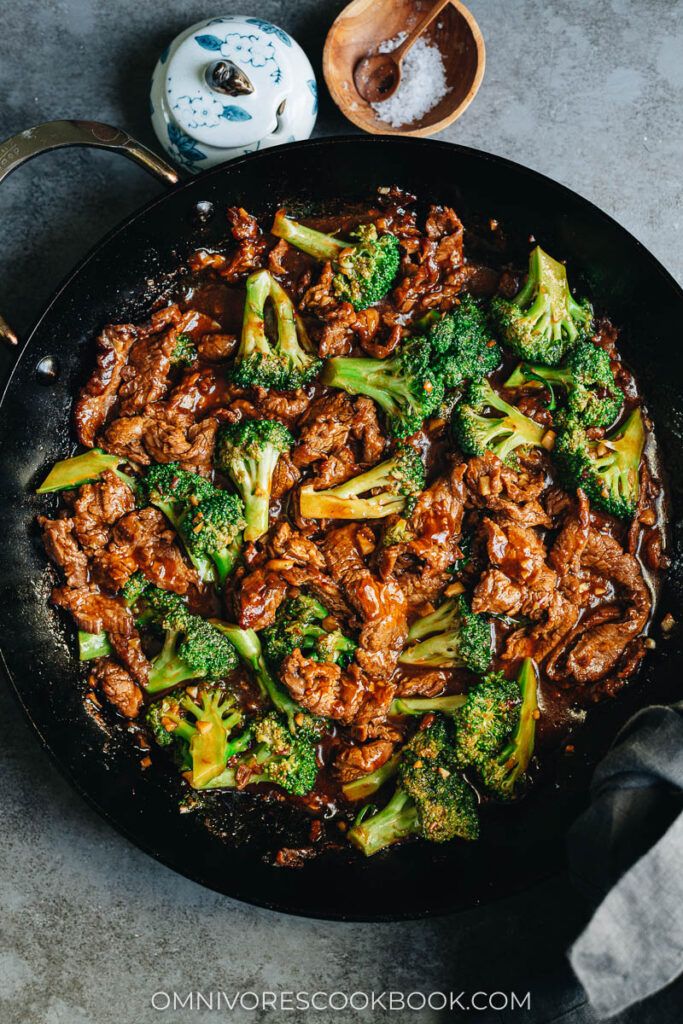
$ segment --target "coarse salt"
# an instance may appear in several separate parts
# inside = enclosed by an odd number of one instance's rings
[[[395,93],[386,100],[370,104],[382,121],[395,128],[411,124],[419,120],[441,101],[447,93],[448,89],[442,56],[437,46],[429,43],[422,36],[416,40],[406,55],[402,63],[401,83]],[[377,46],[377,53],[389,53],[396,49],[407,37],[407,32],[401,32],[392,39],[384,41]]]

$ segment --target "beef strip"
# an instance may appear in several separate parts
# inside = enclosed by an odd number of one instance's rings
[[[347,783],[360,778],[382,767],[391,757],[394,751],[394,743],[389,740],[379,739],[362,744],[342,747],[337,754],[334,764],[335,773],[341,783]]]
[[[78,588],[85,586],[88,578],[88,560],[85,554],[80,548],[76,537],[73,520],[69,518],[63,518],[52,520],[40,515],[38,522],[42,529],[43,542],[49,557],[62,569],[68,586]]]
[[[90,587],[77,588],[66,586],[54,588],[51,597],[52,603],[70,612],[78,628],[86,632],[95,634],[105,631],[130,636],[134,631],[134,622],[131,612],[120,598],[107,596]]]
[[[110,643],[117,657],[137,683],[144,686],[147,682],[151,666],[142,648],[141,639],[136,629],[129,636],[125,636],[114,632],[109,634]]]
[[[82,390],[75,406],[74,416],[79,442],[87,447],[92,447],[116,400],[122,373],[132,346],[143,332],[132,325],[110,325],[103,330],[97,340],[98,352],[96,366],[88,382]]]
[[[350,524],[329,531],[321,545],[327,560],[329,573],[340,585],[351,605],[359,613],[362,623],[356,654],[356,662],[370,678],[389,680],[407,638],[407,602],[404,594],[394,577],[378,578],[365,564],[362,551],[369,545],[374,546],[374,537],[368,527]]]
[[[135,501],[132,489],[111,470],[106,470],[98,482],[83,485],[73,498],[66,499],[72,502],[72,516],[73,528],[79,543],[86,555],[93,556],[103,549],[108,542],[112,525],[125,514],[134,508]]]
[[[467,490],[467,506],[502,515],[527,527],[543,526],[550,527],[552,522],[540,503],[539,498],[545,487],[545,473],[543,468],[536,469],[533,463],[519,474],[502,463],[494,453],[487,451],[484,456],[472,458],[468,461],[464,479]]]
[[[94,687],[98,687],[107,699],[123,717],[132,719],[136,717],[141,707],[143,699],[141,691],[128,671],[111,658],[102,658],[95,661],[90,677],[90,684]]]
[[[188,565],[184,559],[176,540],[175,530],[171,529],[162,513],[154,507],[147,507],[127,514],[118,521],[112,532],[112,538],[106,549],[96,555],[93,564],[93,577],[100,586],[115,593],[123,586],[134,572],[141,571],[150,582],[163,589],[185,595],[192,585],[199,586],[196,570]]]
[[[546,674],[560,686],[592,686],[617,669],[622,658],[632,656],[634,649],[644,653],[640,636],[647,623],[651,609],[651,599],[638,562],[633,556],[625,552],[614,537],[591,526],[580,553],[580,566],[578,574],[586,585],[586,594],[604,593],[606,601],[586,613],[546,663]]]

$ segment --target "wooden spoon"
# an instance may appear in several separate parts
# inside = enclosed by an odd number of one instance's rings
[[[430,10],[426,12],[404,41],[392,52],[367,56],[361,59],[354,68],[353,77],[356,88],[361,97],[369,103],[384,101],[394,94],[400,84],[402,72],[402,62],[406,54],[416,40],[451,0],[437,0]]]

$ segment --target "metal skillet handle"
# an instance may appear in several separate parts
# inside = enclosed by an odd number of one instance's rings
[[[60,120],[42,124],[13,136],[0,144],[0,183],[13,171],[25,162],[42,153],[60,148],[74,146],[86,146],[117,151],[140,165],[167,184],[174,185],[179,181],[179,174],[171,165],[134,139],[123,130],[99,122],[74,120]],[[14,346],[18,344],[17,336],[0,314],[0,340]]]

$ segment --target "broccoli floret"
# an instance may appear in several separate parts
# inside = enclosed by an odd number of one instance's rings
[[[165,631],[164,644],[159,654],[154,658],[145,688],[148,693],[155,693],[178,685],[190,679],[219,679],[233,671],[239,663],[235,649],[223,634],[202,618],[191,614],[180,596],[150,586],[145,592],[141,601],[145,622],[157,625]]]
[[[506,742],[517,722],[521,701],[519,684],[515,681],[507,679],[502,673],[492,673],[470,690],[456,717],[457,726],[455,748],[455,756],[460,767],[479,766],[498,754]]]
[[[269,506],[273,475],[280,455],[292,447],[294,439],[289,431],[280,422],[272,420],[250,420],[221,426],[217,438],[215,456],[216,467],[231,478],[239,491],[244,504],[246,524],[244,535],[246,541],[256,541],[269,529]]]
[[[302,487],[300,493],[300,511],[303,518],[322,519],[376,519],[399,513],[410,514],[425,483],[424,466],[418,453],[411,446],[404,446],[393,457],[378,464],[371,469],[329,489],[315,490],[311,484]]]
[[[183,470],[177,462],[151,465],[139,483],[138,492],[141,501],[155,506],[167,517],[176,531],[189,557],[203,581],[212,582],[216,579],[212,560],[196,548],[191,535],[185,528],[185,514],[197,507],[202,500],[214,494],[215,488],[209,481],[195,473]]]
[[[521,363],[504,384],[504,388],[515,389],[530,386],[546,386],[550,392],[551,402],[550,408],[554,407],[554,386],[559,386],[567,392],[567,409],[574,413],[587,426],[609,426],[616,419],[623,405],[624,396],[614,379],[609,356],[604,350],[590,342],[581,342],[572,350],[561,369]]]
[[[218,582],[223,584],[235,565],[241,548],[242,532],[246,525],[242,500],[237,496],[218,489],[214,493],[200,501],[197,506],[189,505],[181,521],[181,527],[186,545],[198,559],[209,558],[214,563]]]
[[[462,399],[455,408],[453,416],[453,430],[463,453],[468,456],[481,456],[489,448],[503,461],[515,465],[515,452],[517,448],[544,447],[544,439],[547,432],[545,428],[502,399],[486,380],[476,384],[470,385]],[[482,411],[488,407],[503,412],[502,416],[485,416]]]
[[[396,437],[404,437],[414,433],[421,427],[423,421],[440,406],[444,395],[443,374],[435,364],[430,345],[422,338],[415,338],[405,341],[395,354],[386,359],[338,357],[327,361],[321,378],[328,386],[342,389],[351,394],[363,394],[373,398],[386,414],[389,429]]]
[[[198,357],[197,349],[189,335],[182,333],[177,336],[176,342],[171,357],[171,363],[173,367],[180,368],[187,368],[193,365]]]
[[[440,319],[431,325],[427,337],[432,349],[437,355],[437,361],[442,368],[444,383],[447,388],[456,388],[465,381],[478,381],[494,371],[501,361],[500,348],[492,337],[486,316],[480,305],[468,294],[464,294],[452,310],[442,315]]]
[[[134,490],[135,480],[117,468],[127,460],[119,456],[105,453],[102,449],[94,448],[77,456],[57,462],[42,483],[36,490],[37,494],[50,493],[65,490],[71,490],[95,481],[107,470],[111,470],[130,487]]]
[[[538,246],[530,253],[528,277],[524,286],[511,301],[497,295],[491,302],[491,313],[507,345],[520,358],[549,366],[557,366],[578,341],[585,338],[590,328],[593,309],[587,300],[576,301],[570,293],[565,265],[555,261]]]
[[[273,678],[267,666],[259,637],[253,629],[243,629],[238,626],[212,619],[212,625],[228,638],[241,658],[250,669],[254,676],[263,697],[269,700],[276,710],[286,718],[291,733],[317,740],[325,729],[325,720],[312,715],[295,702],[290,696]]]
[[[383,298],[390,289],[398,270],[400,255],[398,239],[390,232],[380,236],[374,224],[362,225],[351,233],[351,240],[345,241],[305,226],[287,217],[284,210],[280,209],[276,213],[272,229],[273,234],[319,260],[332,262],[334,270],[333,287],[338,298],[351,303],[356,310],[362,310]]]
[[[496,744],[483,742],[480,748],[467,743],[464,749],[471,749],[477,759],[472,762],[488,791],[502,800],[512,799],[528,768],[534,750],[536,721],[539,716],[537,692],[537,675],[535,663],[527,657],[522,664],[517,680],[516,709],[514,715],[514,726],[509,723],[506,707],[513,701],[513,695],[507,695],[507,687],[501,686],[502,698],[501,721],[507,721],[507,742]]]
[[[315,738],[301,731],[293,735],[289,730],[286,717],[276,712],[270,712],[256,719],[248,732],[248,746],[241,756],[230,760],[224,771],[209,782],[210,789],[242,787],[246,785],[267,782],[278,786],[293,795],[302,796],[310,792],[317,778],[318,766]]]
[[[142,572],[137,571],[131,575],[126,583],[123,587],[121,593],[126,604],[130,607],[134,607],[139,600],[140,600],[150,584]]]
[[[399,659],[402,664],[454,668],[463,667],[480,674],[484,673],[490,665],[492,654],[491,628],[487,620],[471,611],[463,595],[446,600],[433,612],[415,621],[408,632],[408,646]]]
[[[390,845],[410,835],[416,835],[433,842],[443,842],[458,837],[469,840],[477,839],[479,832],[476,798],[472,790],[459,773],[453,757],[453,725],[448,719],[437,718],[428,727],[419,731],[401,751],[395,792],[384,809],[369,817],[363,817],[349,832],[349,840],[367,856],[371,856]]]
[[[327,631],[322,624],[329,614],[326,608],[315,598],[303,594],[284,603],[279,611],[274,624],[263,631],[262,640],[266,659],[277,668],[294,650],[299,649],[305,657],[321,662],[336,663],[345,668],[353,657],[357,644],[338,629]]]
[[[626,420],[600,440],[594,441],[588,438],[585,429],[576,416],[568,414],[557,417],[558,432],[554,452],[568,487],[582,488],[594,506],[619,518],[632,519],[636,511],[639,495],[639,469],[645,442],[645,431],[642,413],[639,407],[632,411]]]
[[[390,715],[399,717],[408,716],[422,716],[429,713],[437,713],[451,715],[457,712],[466,701],[466,697],[462,694],[424,698],[395,698],[390,705]]]
[[[229,755],[229,736],[242,720],[242,715],[231,695],[216,687],[206,687],[195,700],[188,693],[181,696],[171,695],[151,703],[147,713],[147,724],[158,745],[175,747],[182,768],[186,770],[186,778],[193,788],[202,789],[223,772]]]
[[[250,275],[246,283],[246,297],[240,346],[237,353],[233,379],[244,386],[258,386],[283,390],[294,390],[303,386],[316,376],[323,362],[316,357],[302,321],[285,291],[268,271],[260,270]],[[266,332],[266,302],[272,300],[275,315],[277,339],[271,342]]]

